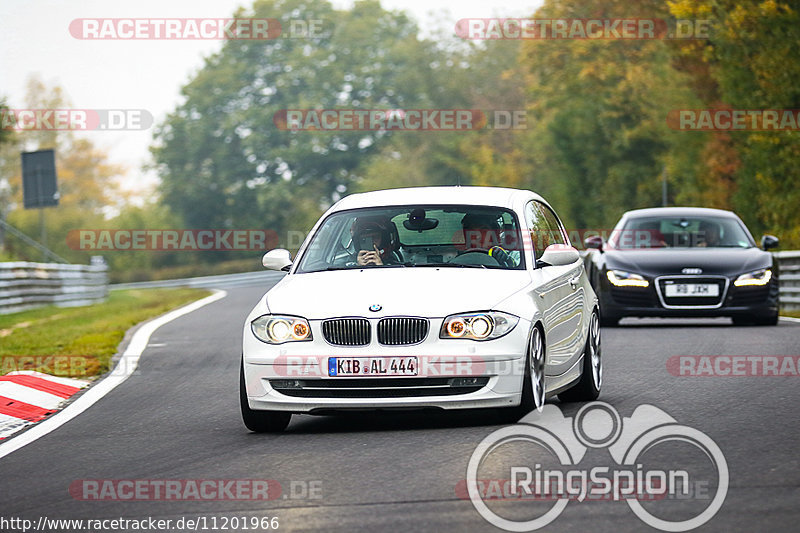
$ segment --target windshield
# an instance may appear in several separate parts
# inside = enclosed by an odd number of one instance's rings
[[[319,227],[299,261],[297,273],[359,268],[414,267],[438,267],[500,269],[525,269],[518,219],[511,211],[499,208],[476,206],[407,205],[403,206],[359,209],[339,212],[327,217]]]
[[[690,216],[688,217],[640,217],[629,219],[621,231],[616,231],[611,240],[611,244],[617,249],[685,248],[747,248],[756,246],[740,222],[736,218],[705,216]]]

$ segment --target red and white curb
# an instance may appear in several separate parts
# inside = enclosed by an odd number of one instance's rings
[[[151,335],[160,327],[169,322],[225,297],[228,293],[223,290],[214,290],[213,294],[144,323],[133,335],[114,369],[104,378],[95,382],[82,394],[63,409],[52,415],[39,418],[40,422],[21,434],[0,442],[0,459],[51,432],[86,410],[133,374],[138,364],[139,359],[148,344]]]
[[[5,438],[25,427],[40,421],[54,413],[71,397],[85,387],[89,385],[89,381],[67,378],[54,377],[43,373],[32,371],[16,371],[0,377],[0,441]]]

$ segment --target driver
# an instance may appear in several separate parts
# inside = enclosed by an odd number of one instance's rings
[[[719,246],[721,242],[720,233],[720,229],[718,225],[714,223],[706,221],[701,221],[698,228],[699,230],[699,236],[704,239],[696,245],[699,247],[712,247]]]
[[[502,228],[497,217],[488,214],[468,213],[462,218],[461,222],[464,238],[465,246],[467,250],[474,249],[479,249],[488,250],[493,247],[500,244],[500,235]]]
[[[465,252],[479,250],[484,250],[500,264],[509,267],[515,267],[519,262],[519,251],[507,251],[502,246],[505,237],[503,227],[498,216],[479,213],[467,213],[461,221],[465,245]]]
[[[397,264],[401,262],[397,252],[397,246],[393,224],[387,217],[360,217],[355,220],[350,229],[353,243],[355,247],[356,259],[357,264],[363,266]]]

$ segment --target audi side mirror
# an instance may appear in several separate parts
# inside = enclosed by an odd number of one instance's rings
[[[594,236],[589,236],[584,239],[584,246],[587,250],[590,249],[596,249],[602,252],[603,250],[603,241],[602,237],[596,235]]]
[[[764,234],[761,239],[761,245],[762,249],[767,250],[778,247],[779,243],[779,239],[772,235]]]

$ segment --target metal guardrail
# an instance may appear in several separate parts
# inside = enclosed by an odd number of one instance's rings
[[[238,286],[255,285],[276,281],[283,277],[285,272],[265,271],[199,277],[168,280],[123,283],[110,285],[111,290],[180,287],[209,288],[226,288]]]
[[[107,297],[108,291],[107,264],[84,265],[49,263],[17,262],[0,263],[0,314],[7,314],[42,306],[54,304],[63,307],[87,305],[103,301]]]
[[[773,253],[778,262],[780,287],[779,286],[781,310],[794,311],[800,310],[800,251],[782,251]]]
[[[281,272],[269,271],[190,278],[175,280],[130,283],[111,285],[112,290],[136,288],[181,287],[232,287],[242,285],[254,285],[259,283],[276,281],[286,274]],[[772,253],[777,260],[779,271],[781,309],[786,310],[800,310],[800,251],[783,251]],[[581,251],[581,255],[585,256],[586,251]]]
[[[108,290],[181,287],[224,288],[274,282],[285,276],[283,272],[263,271],[167,280],[126,283],[107,285],[106,265],[66,265],[17,262],[19,263],[0,263],[0,315],[51,303],[59,305],[82,305],[104,300]],[[773,253],[777,260],[780,274],[780,297],[782,310],[800,310],[800,251],[784,251]]]

